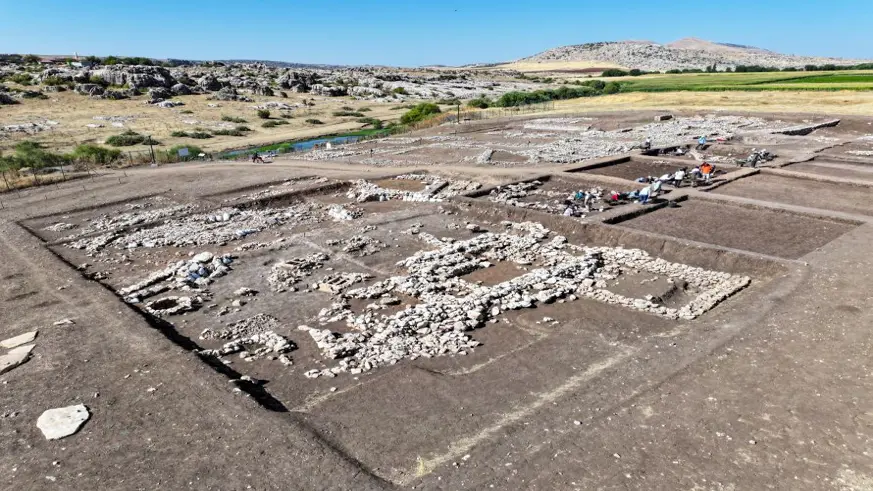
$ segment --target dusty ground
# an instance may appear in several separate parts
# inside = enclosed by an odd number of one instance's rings
[[[57,218],[70,221],[119,212],[118,200],[142,201],[153,195],[210,209],[266,195],[289,178],[326,177],[329,184],[351,178],[381,179],[390,172],[360,163],[280,159],[270,165],[214,162],[106,172],[90,179],[0,196],[0,301],[0,339],[39,328],[33,359],[0,377],[5,488],[369,489],[374,488],[459,489],[869,489],[873,468],[869,458],[873,405],[868,369],[872,258],[867,253],[873,233],[867,214],[856,214],[856,225],[835,221],[825,202],[785,203],[779,193],[734,197],[729,191],[761,180],[765,189],[777,187],[769,173],[744,177],[708,193],[682,187],[667,196],[688,199],[634,218],[639,204],[615,209],[629,216],[618,225],[584,224],[557,216],[504,207],[479,199],[440,204],[390,202],[366,204],[359,220],[283,230],[292,248],[242,255],[234,271],[212,287],[218,303],[240,286],[262,286],[264,262],[323,248],[368,224],[377,227],[369,233],[391,247],[366,257],[337,256],[329,266],[344,271],[369,271],[378,279],[397,272],[396,260],[424,247],[417,236],[399,233],[417,224],[432,235],[466,238],[465,220],[491,227],[502,219],[538,221],[578,243],[642,248],[666,260],[752,276],[752,286],[695,321],[673,321],[587,300],[519,311],[472,333],[484,345],[466,355],[406,361],[357,376],[307,380],[300,373],[322,361],[310,340],[293,330],[297,324],[311,321],[324,293],[260,294],[237,314],[272,312],[289,326],[295,365],[284,370],[268,363],[233,361],[234,374],[215,370],[190,352],[200,343],[197,332],[217,319],[206,311],[168,320],[170,325],[152,325],[98,282],[87,279],[70,265],[85,259],[60,244],[48,246],[18,223],[37,230]],[[470,165],[455,161],[429,167],[430,171],[492,185],[579,166],[502,167]],[[34,423],[43,410],[79,402],[86,404],[93,415],[78,434],[59,441],[45,441]],[[630,275],[609,287],[630,295],[676,295],[671,301],[684,302],[684,294]],[[493,283],[517,275],[517,268],[502,264],[466,280]],[[242,393],[228,380],[248,373],[266,383]],[[155,249],[129,252],[135,266],[174,252]],[[103,283],[111,287],[140,274],[113,266]],[[334,191],[300,198],[323,203],[348,202]],[[809,191],[828,196],[834,183],[808,180]],[[585,178],[578,173],[550,185],[557,190]],[[287,185],[295,191],[326,183],[305,179]],[[818,208],[816,218],[797,213],[796,206]],[[386,187],[417,187],[398,180],[382,180]],[[458,215],[446,215],[440,206],[457,206]],[[823,145],[801,143],[798,154]],[[62,318],[72,318],[74,325],[53,326]],[[414,170],[410,166],[389,169],[391,174]],[[51,242],[63,234],[38,233]],[[272,239],[274,232],[262,233],[252,240]],[[601,177],[618,186],[626,179]],[[85,274],[107,267],[96,263]]]

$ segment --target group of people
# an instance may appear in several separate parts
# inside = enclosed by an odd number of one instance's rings
[[[603,190],[600,188],[593,188],[587,191],[581,190],[576,191],[564,201],[564,207],[563,216],[581,216],[590,212],[593,205],[603,197]]]
[[[703,161],[702,165],[696,166],[690,170],[686,167],[678,170],[673,173],[667,173],[659,177],[648,176],[638,178],[635,182],[646,184],[646,186],[639,190],[628,194],[629,199],[638,199],[641,204],[645,204],[660,193],[661,189],[664,184],[670,185],[678,188],[682,186],[687,179],[694,185],[701,181],[705,184],[710,184],[715,171],[715,165]]]

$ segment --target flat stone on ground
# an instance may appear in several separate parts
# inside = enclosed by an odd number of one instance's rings
[[[90,416],[88,409],[83,404],[60,408],[56,408],[47,410],[37,419],[37,426],[48,440],[54,440],[64,438],[77,432]]]
[[[0,342],[0,348],[11,349],[31,342],[35,339],[37,335],[37,331],[32,331],[1,341]]]
[[[31,350],[34,348],[34,345],[26,345],[17,347],[9,351],[7,354],[0,356],[0,375],[7,372],[26,362],[30,355]]]

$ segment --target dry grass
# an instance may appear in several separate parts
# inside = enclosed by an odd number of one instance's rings
[[[607,96],[557,101],[553,112],[576,112],[581,110],[602,111],[619,111],[637,109],[706,110],[723,110],[756,112],[813,113],[873,116],[873,92],[840,91],[836,92],[789,91],[769,92],[728,92],[676,92],[654,93],[630,93]]]
[[[358,109],[368,106],[367,116],[388,121],[397,121],[401,112],[390,110],[395,104],[381,104],[353,100],[347,97],[330,98],[290,93],[288,98],[274,97],[254,97],[254,103],[208,100],[206,95],[186,96],[175,98],[186,105],[168,109],[144,104],[145,96],[119,101],[93,99],[70,92],[51,94],[49,100],[29,100],[17,105],[0,107],[0,121],[5,125],[51,120],[59,123],[50,130],[33,135],[13,134],[0,136],[0,152],[10,150],[16,142],[26,139],[42,142],[54,151],[68,151],[82,143],[103,144],[106,138],[129,129],[145,135],[150,135],[162,144],[156,149],[164,149],[179,144],[194,144],[208,151],[259,145],[364,128],[352,117],[335,117],[331,114],[346,105]],[[304,100],[315,100],[315,107],[301,107],[290,112],[294,117],[287,120],[289,124],[270,128],[261,128],[254,106],[269,101],[283,102],[293,105]],[[252,131],[241,137],[219,136],[206,140],[170,137],[173,131],[193,131],[197,128],[216,129],[229,123],[220,121],[223,115],[244,118]],[[94,116],[124,116],[134,118],[123,124],[124,128],[115,127],[108,121],[95,121]],[[121,147],[123,151],[139,152],[148,150],[147,146],[138,145],[130,147]],[[316,126],[305,123],[308,118],[319,118],[325,124]],[[272,110],[273,117],[278,119],[284,111]],[[87,124],[104,124],[103,128],[88,128]],[[221,107],[208,107],[216,103]]]

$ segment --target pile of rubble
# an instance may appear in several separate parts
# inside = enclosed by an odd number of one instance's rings
[[[323,267],[324,263],[329,260],[329,256],[322,253],[313,253],[311,255],[278,262],[274,264],[268,277],[268,283],[275,292],[296,291],[296,284],[300,282],[303,278],[310,276],[314,271]]]
[[[240,358],[249,362],[263,358],[276,359],[286,366],[294,364],[286,354],[296,348],[295,344],[275,332],[281,328],[279,321],[275,317],[264,314],[259,314],[253,317],[232,324],[223,330],[217,331],[206,329],[200,335],[200,340],[210,340],[219,339],[228,341],[219,348],[202,350],[198,353],[207,356],[221,357],[238,353]]]
[[[482,233],[468,240],[445,243],[435,250],[420,252],[398,264],[408,269],[408,275],[389,278],[367,287],[340,293],[333,304],[319,313],[319,322],[323,325],[344,320],[353,332],[341,333],[305,326],[298,328],[309,333],[326,356],[341,361],[334,368],[306,371],[306,377],[333,376],[343,372],[358,373],[402,360],[451,354],[465,354],[479,344],[465,333],[494,321],[503,311],[529,308],[558,301],[563,302],[585,297],[673,319],[693,319],[750,283],[750,278],[705,270],[652,258],[645,251],[605,248],[585,248],[569,245],[564,237],[556,236],[547,241],[550,232],[538,223],[505,223],[506,233]],[[679,309],[668,308],[650,299],[632,299],[606,291],[607,280],[615,278],[622,267],[683,279],[700,289],[700,294],[687,305]],[[524,274],[491,287],[464,281],[461,277],[478,269],[487,268],[500,261],[509,261],[528,266],[537,265]],[[346,299],[394,299],[396,294],[408,295],[420,301],[388,317],[372,309],[357,315],[351,309]]]
[[[193,204],[177,205],[154,209],[150,209],[153,205],[162,200],[155,200],[144,203],[137,203],[127,204],[130,211],[118,214],[103,214],[86,222],[74,235],[68,236],[66,240],[73,239],[96,233],[101,233],[159,221],[171,217],[191,212],[197,208]]]
[[[216,256],[209,252],[201,252],[190,259],[174,262],[144,279],[127,287],[121,288],[118,292],[127,302],[136,304],[169,291],[185,292],[189,295],[165,297],[145,304],[145,310],[156,316],[173,315],[192,310],[210,296],[207,288],[214,280],[227,274],[235,258],[230,255]]]
[[[377,253],[388,246],[384,243],[367,235],[358,234],[346,239],[333,239],[326,241],[327,245],[332,247],[341,246],[341,250],[346,253],[355,256],[362,257],[371,255]]]
[[[384,188],[370,181],[364,180],[355,180],[347,193],[347,197],[358,202],[397,200],[416,202],[440,202],[463,193],[473,191],[482,187],[479,182],[464,180],[448,180],[429,174],[405,174],[392,178],[421,181],[426,185],[422,191],[411,191],[388,188]]]
[[[67,244],[70,248],[83,249],[90,254],[97,252],[110,244],[119,249],[133,249],[141,247],[163,247],[168,246],[181,247],[211,245],[219,245],[244,238],[268,228],[289,224],[296,225],[318,223],[324,219],[324,206],[312,203],[299,203],[283,208],[250,209],[224,208],[213,212],[193,215],[168,221],[158,226],[131,231],[105,234],[100,236],[78,240]]]

